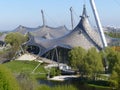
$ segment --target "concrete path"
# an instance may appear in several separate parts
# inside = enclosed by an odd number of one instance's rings
[[[29,61],[36,60],[37,57],[28,53],[29,54],[25,54],[17,58],[16,60],[28,60]]]
[[[59,81],[63,81],[73,78],[78,78],[80,76],[76,75],[64,75],[62,76],[56,76],[52,78],[48,78],[48,80]]]

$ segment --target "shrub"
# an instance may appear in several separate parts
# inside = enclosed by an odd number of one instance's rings
[[[111,87],[114,88],[118,88],[118,82],[114,80],[110,80],[109,82]]]
[[[51,68],[50,72],[50,76],[57,76],[61,74],[61,72],[58,67],[55,67]]]
[[[22,89],[23,90],[36,90],[34,89],[39,86],[36,85],[38,85],[35,79],[31,76],[29,72],[21,72],[17,77],[17,79]]]
[[[13,76],[11,72],[5,67],[2,65],[0,65],[0,90],[20,90],[20,88],[16,80]]]

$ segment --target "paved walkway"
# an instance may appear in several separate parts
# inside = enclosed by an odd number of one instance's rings
[[[40,62],[44,62],[50,64],[54,64],[58,63],[54,61],[46,58],[39,57],[36,55],[31,54],[27,53],[24,54],[20,56],[16,59],[14,60],[24,60],[33,61],[34,60]]]
[[[57,62],[46,58],[40,57],[38,57],[37,60],[40,60],[46,63],[51,64],[56,64]]]
[[[56,76],[52,78],[48,78],[48,80],[59,81],[63,81],[73,78],[78,78],[80,76],[76,75],[64,75],[62,76]]]
[[[29,54],[25,54],[17,58],[16,60],[28,60],[29,61],[36,60],[37,56],[36,58],[35,56],[28,53]]]

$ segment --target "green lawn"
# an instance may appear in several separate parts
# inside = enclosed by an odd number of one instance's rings
[[[46,78],[46,75],[44,74],[39,74],[42,73],[47,73],[45,69],[44,70],[44,65],[43,64],[39,64],[41,65],[34,71],[36,72],[32,74],[32,72],[34,69],[39,63],[40,62],[30,61],[14,61],[16,60],[3,64],[10,69],[13,74],[18,74],[22,72],[27,72],[34,76],[36,77],[34,78]]]
[[[101,86],[93,84],[88,84],[88,86],[92,88],[93,87],[95,87],[97,89],[101,89],[110,90],[111,88],[112,87],[102,86]]]
[[[34,71],[36,72],[32,74],[32,72],[34,69],[39,63],[40,62],[30,61],[14,61],[16,60],[2,64],[11,70],[11,72],[17,76],[18,75],[22,72],[25,73],[27,72],[28,73],[36,79],[39,78],[46,78],[46,76],[47,72],[44,68],[44,64],[40,64],[40,65],[36,71]],[[33,86],[39,89],[35,89],[37,90],[43,90],[41,89],[48,90],[59,90],[63,89],[64,90],[69,90],[67,89],[72,90],[77,90],[75,86],[74,88],[74,85],[70,85],[66,86],[66,85],[54,87],[52,88],[46,85],[40,86],[42,85],[35,86],[34,83],[34,82],[31,84],[30,82],[32,82],[30,79],[30,81],[26,81],[28,83],[22,82],[23,84],[20,86],[23,88],[27,86],[28,89],[32,84]],[[102,86],[98,86],[93,84],[88,84],[88,85],[91,89],[92,87],[99,88],[96,90],[110,90],[110,88]],[[21,81],[25,81],[24,80],[25,79],[21,80]],[[45,73],[46,73],[46,74],[42,74]],[[25,90],[27,89],[22,89]],[[72,89],[69,89],[70,88]]]

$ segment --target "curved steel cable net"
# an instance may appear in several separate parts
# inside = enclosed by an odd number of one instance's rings
[[[59,47],[68,48],[70,49],[74,47],[80,46],[86,49],[88,49],[92,47],[96,47],[99,51],[100,48],[102,48],[101,40],[99,39],[98,34],[94,34],[96,33],[98,33],[94,31],[89,24],[89,20],[88,22],[87,17],[82,17],[79,23],[74,30],[69,33],[66,35],[59,38],[54,39],[50,40],[46,40],[42,41],[40,40],[35,37],[34,38],[33,40],[35,40],[30,42],[33,43],[31,42],[36,43],[36,45],[42,48],[44,48],[42,52],[39,54],[42,55],[48,51],[59,46]]]

